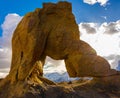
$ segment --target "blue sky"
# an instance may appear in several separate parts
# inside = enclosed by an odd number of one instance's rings
[[[120,12],[119,8],[120,4],[120,0],[109,0],[106,4],[106,6],[101,6],[100,3],[97,3],[93,5],[88,4],[83,2],[83,0],[66,0],[72,3],[73,7],[73,13],[75,14],[77,23],[84,22],[99,22],[99,23],[103,22],[107,21],[105,22],[118,21],[116,20],[120,19]],[[41,8],[42,7],[42,3],[45,2],[57,2],[60,0],[18,0],[20,1],[16,0],[1,0],[0,3],[0,24],[2,24],[4,20],[6,15],[9,13],[16,13],[20,15],[20,16],[24,16],[27,12],[34,11],[36,7],[37,8]],[[0,36],[2,35],[2,31],[0,27]]]
[[[72,3],[73,12],[77,21],[80,32],[80,39],[85,41],[88,43],[97,51],[98,55],[99,55],[103,57],[107,60],[108,60],[111,65],[112,68],[120,68],[116,66],[120,66],[119,61],[120,63],[120,9],[120,0],[66,0]],[[45,2],[52,2],[56,3],[57,2],[61,0],[58,0],[11,0],[0,0],[0,77],[4,77],[9,71],[11,60],[11,41],[12,35],[17,25],[24,15],[29,12],[33,11],[37,8],[42,8],[42,3]],[[48,58],[46,62],[49,64],[58,65],[62,65],[61,70],[65,69],[65,65],[63,69],[63,61],[59,61],[57,62]],[[59,68],[55,68],[57,73]]]

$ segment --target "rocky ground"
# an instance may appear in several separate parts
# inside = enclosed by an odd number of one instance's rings
[[[120,98],[120,88],[118,87],[104,85],[97,82],[93,79],[94,80],[77,80],[69,82],[53,83],[52,82],[49,86],[47,83],[42,84],[34,83],[36,82],[24,81],[20,81],[11,85],[9,82],[5,84],[7,85],[3,87],[5,88],[0,88],[0,98]]]

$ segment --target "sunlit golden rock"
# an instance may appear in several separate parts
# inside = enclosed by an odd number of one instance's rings
[[[119,91],[120,85],[116,85],[120,82],[120,76],[118,71],[111,69],[109,63],[103,58],[97,55],[96,51],[88,44],[80,39],[80,34],[77,23],[76,23],[74,15],[72,13],[72,8],[71,3],[65,2],[60,2],[56,4],[52,3],[44,3],[41,9],[38,8],[33,12],[26,14],[18,25],[14,32],[12,40],[12,60],[10,72],[8,76],[4,79],[0,81],[0,98],[37,98],[35,97],[44,98],[118,98],[119,92],[115,94],[111,97],[107,96],[103,93],[99,93],[106,90],[109,95],[110,93],[108,90],[109,87],[119,88],[117,90]],[[67,71],[70,77],[93,77],[93,80],[89,80],[84,82],[79,82],[72,84],[72,82],[65,85],[64,84],[60,85],[53,82],[43,77],[43,68],[46,56],[50,56],[52,58],[56,60],[64,60]],[[112,88],[109,90],[112,91]]]

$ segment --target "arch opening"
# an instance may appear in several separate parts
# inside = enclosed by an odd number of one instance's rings
[[[55,60],[47,56],[44,67],[43,68],[43,75],[44,77],[49,79],[50,80],[54,81],[55,82],[65,82],[63,81],[67,82],[80,79],[81,78],[75,77],[77,78],[70,78],[66,69],[65,65],[64,60]]]

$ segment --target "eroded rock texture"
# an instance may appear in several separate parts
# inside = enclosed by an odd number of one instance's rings
[[[106,76],[114,74],[118,73],[117,72],[110,69],[110,66],[106,60],[96,54],[95,50],[85,42],[80,40],[78,25],[76,24],[74,14],[73,16],[72,11],[71,4],[61,2],[57,4],[48,3],[50,4],[43,4],[43,8],[41,9],[37,9],[33,12],[27,14],[22,20],[17,27],[14,33],[12,41],[12,50],[13,52],[12,57],[12,61],[10,74],[13,79],[11,80],[23,80],[29,77],[31,70],[36,62],[41,62],[37,65],[41,66],[40,74],[41,72],[42,74],[42,66],[44,65],[45,57],[49,56],[54,59],[58,60],[63,59],[65,60],[66,67],[68,72],[71,77],[92,76],[92,77],[96,76]]]
[[[54,59],[66,59],[70,53],[71,52],[75,51],[73,50],[69,50],[73,47],[71,46],[74,42],[72,41],[79,41],[79,33],[78,26],[75,21],[74,14],[73,16],[72,11],[71,4],[67,3],[63,3],[61,2],[57,4],[47,3],[49,4],[43,4],[43,8],[41,9],[37,9],[33,12],[27,14],[22,20],[17,27],[14,33],[12,41],[12,49],[13,53],[12,58],[11,70],[10,73],[14,81],[15,80],[24,80],[29,74],[36,61],[40,61],[42,66],[44,65],[45,57],[48,56],[52,57]]]
[[[80,33],[73,14],[72,13],[72,8],[70,3],[66,2],[60,2],[56,4],[50,3],[45,3],[43,4],[43,8],[39,9],[39,8],[34,11],[34,12],[27,13],[18,25],[13,35],[12,42],[12,58],[11,69],[9,75],[0,83],[0,87],[6,90],[7,94],[5,95],[1,93],[3,93],[0,88],[0,90],[1,98],[5,97],[13,96],[9,98],[16,96],[25,97],[26,96],[30,98],[30,96],[34,95],[33,92],[37,93],[38,95],[32,97],[40,96],[38,97],[43,98],[47,97],[47,93],[49,97],[49,94],[46,92],[51,92],[47,90],[53,89],[51,90],[52,94],[56,88],[59,90],[57,91],[62,91],[63,96],[59,98],[84,98],[83,94],[82,95],[76,94],[75,95],[74,90],[66,92],[65,93],[66,88],[62,87],[56,86],[57,84],[43,77],[43,68],[46,56],[49,56],[54,59],[59,60],[64,60],[68,74],[72,77],[96,77],[96,78],[92,80],[91,85],[104,82],[108,83],[108,88],[110,84],[111,85],[116,87],[116,83],[120,82],[119,78],[117,81],[112,82],[110,81],[115,79],[116,78],[114,77],[120,78],[118,74],[120,73],[115,70],[111,69],[109,63],[103,58],[97,55],[96,52],[90,45],[83,41],[79,39],[80,35]],[[51,89],[51,87],[44,86],[48,84],[50,85],[54,85]],[[72,97],[71,97],[66,94],[70,92]],[[57,95],[53,95],[57,97],[51,97],[54,98],[58,98]],[[9,91],[14,88],[13,92]],[[85,97],[85,98],[92,98],[93,97]],[[17,87],[19,88],[17,92]],[[74,88],[76,92],[78,89],[76,91],[75,87]],[[32,88],[32,86],[34,87],[36,88]],[[94,97],[97,98],[99,97]],[[55,85],[55,89],[54,88]]]

